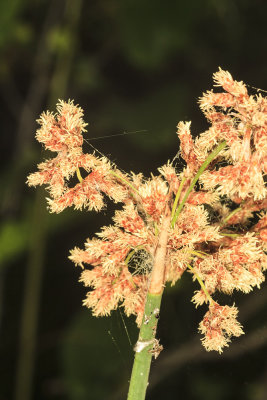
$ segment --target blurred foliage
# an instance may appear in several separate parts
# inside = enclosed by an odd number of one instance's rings
[[[143,97],[134,108],[130,102],[121,103],[121,99],[117,97],[112,100],[104,110],[105,118],[101,125],[102,131],[107,131],[114,121],[118,125],[129,127],[130,131],[134,131],[136,129],[145,130],[144,134],[134,135],[130,135],[127,139],[131,142],[135,143],[138,136],[138,144],[146,154],[154,153],[160,148],[169,150],[171,144],[177,153],[178,151],[178,141],[175,132],[175,126],[177,122],[177,115],[183,116],[185,112],[182,95],[184,89],[180,82],[173,81],[172,85],[161,88],[158,92]],[[160,110],[160,112],[155,112],[155,110]],[[138,126],[135,125],[138,120]]]
[[[63,343],[62,363],[63,371],[65,372],[66,384],[68,388],[69,398],[75,400],[85,400],[89,398],[93,400],[102,399],[108,399],[112,393],[120,387],[122,383],[128,380],[131,372],[131,366],[133,354],[132,348],[134,343],[129,336],[137,338],[137,329],[132,320],[130,332],[125,330],[125,325],[124,318],[119,311],[113,312],[110,317],[96,318],[88,315],[88,311],[84,310],[76,316],[69,328]],[[128,319],[126,324],[129,325]]]
[[[34,217],[34,190],[25,187],[26,176],[44,156],[44,152],[34,139],[35,121],[44,109],[55,110],[56,98],[74,99],[85,111],[85,120],[89,123],[85,146],[91,152],[90,144],[116,162],[123,170],[149,173],[176,155],[179,145],[175,132],[178,120],[191,120],[194,135],[208,127],[198,108],[197,98],[212,85],[211,75],[220,66],[230,71],[235,78],[262,89],[267,89],[265,40],[267,3],[263,0],[220,0],[156,1],[126,0],[82,1],[80,15],[78,2],[59,0],[12,0],[0,3],[0,86],[1,102],[0,113],[2,134],[0,183],[1,187],[0,263],[3,294],[0,298],[1,322],[4,327],[2,360],[6,360],[2,373],[0,399],[12,398],[17,357],[17,349],[21,304],[25,296],[23,287],[32,236],[45,221]],[[85,292],[78,281],[79,273],[67,259],[69,249],[83,244],[87,236],[92,237],[102,226],[110,223],[114,208],[108,201],[107,212],[100,214],[86,214],[69,210],[59,215],[48,215],[45,222],[47,246],[44,259],[45,269],[40,296],[40,315],[37,342],[34,399],[86,399],[112,398],[128,380],[132,355],[123,323],[116,313],[111,318],[93,319],[88,310],[80,310]],[[190,299],[195,286],[186,276],[177,288],[168,289],[164,302],[159,334],[166,348],[179,345],[195,332],[204,309],[195,311]],[[175,376],[168,380],[170,399],[178,393],[189,400],[218,398],[230,400],[238,395],[237,375],[228,376],[223,370],[214,377],[210,377],[210,370],[201,364],[192,370],[189,364],[182,370],[180,380]],[[246,376],[249,388],[241,397],[245,400],[262,400],[267,392],[263,385],[265,363],[259,350],[252,361],[263,371],[261,376]],[[251,327],[263,325],[265,320],[258,312]],[[89,140],[107,135],[137,132],[107,139]],[[164,393],[157,389],[153,393],[153,399],[161,398],[168,388],[163,385]],[[235,367],[241,370],[238,383],[242,385],[242,364],[236,359]],[[130,325],[130,335],[136,335],[133,321],[126,320],[126,326]],[[220,368],[215,360],[211,369]],[[124,362],[118,352],[123,354]]]
[[[172,55],[180,51],[183,51],[192,45],[202,22],[206,19],[208,11],[212,9],[212,2],[208,0],[200,2],[201,1],[190,0],[185,2],[173,1],[163,3],[159,0],[154,1],[152,6],[149,0],[138,2],[130,0],[125,0],[122,4],[117,15],[117,21],[122,41],[123,50],[133,64],[140,68],[159,69],[166,65]]]
[[[0,229],[0,264],[3,265],[9,261],[10,259],[14,260],[19,254],[27,248],[28,242],[27,232],[29,231],[29,219],[26,214],[25,217],[22,221],[10,221],[3,224]]]
[[[25,38],[29,37],[29,31],[26,26],[27,25],[22,24],[19,18],[19,15],[23,8],[23,7],[27,6],[27,1],[25,2],[21,0],[11,0],[8,5],[4,2],[1,2],[0,7],[0,48],[3,48],[11,44],[12,42],[19,41],[22,43],[25,43]],[[20,31],[21,35],[17,35]]]

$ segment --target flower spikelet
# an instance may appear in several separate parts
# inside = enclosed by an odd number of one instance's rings
[[[215,93],[212,91],[207,92],[200,100],[200,106],[206,117],[212,123],[211,127],[197,138],[194,145],[195,153],[199,161],[204,161],[208,153],[216,143],[226,140],[228,146],[220,154],[227,162],[228,166],[223,166],[214,171],[207,170],[201,175],[200,180],[206,190],[215,190],[221,195],[226,195],[231,198],[238,196],[244,199],[252,197],[257,201],[266,198],[267,192],[264,177],[266,173],[267,145],[267,114],[266,99],[260,95],[252,96],[248,95],[246,87],[243,82],[236,82],[228,72],[221,69],[213,75],[216,86],[221,86],[227,93]]]
[[[148,288],[148,280],[146,276],[140,275],[136,275],[132,277],[135,286],[135,290],[130,290],[125,294],[124,299],[122,305],[124,308],[127,316],[133,315],[131,314],[136,315],[136,320],[137,326],[140,326],[143,318],[145,304],[146,296]]]
[[[126,267],[122,265],[119,276],[105,274],[101,266],[96,267],[92,270],[84,270],[81,275],[80,281],[84,283],[85,286],[89,286],[93,288],[93,290],[89,291],[83,303],[85,306],[92,309],[93,315],[98,316],[110,315],[111,311],[117,308],[121,302],[124,307],[127,315],[135,314],[137,318],[138,326],[141,322],[143,314],[147,289],[147,277],[143,276],[132,276]]]
[[[266,198],[267,191],[261,169],[261,166],[258,161],[253,162],[253,159],[251,163],[241,162],[233,166],[224,167],[217,171],[202,173],[201,181],[204,185],[205,189],[210,190],[216,186],[216,189],[219,195],[226,195],[231,198],[236,195],[243,199],[253,196],[255,200],[260,200]]]
[[[195,267],[198,274],[205,283],[207,290],[212,294],[216,289],[227,294],[232,294],[233,290],[239,290],[245,293],[250,292],[255,286],[260,288],[260,285],[265,279],[262,271],[264,271],[266,264],[266,255],[260,245],[258,239],[249,233],[245,236],[234,240],[227,246],[222,247],[215,253],[197,262]]]
[[[208,292],[208,290],[206,294],[202,289],[194,292],[194,296],[193,296],[191,301],[195,304],[196,308],[201,305],[209,303],[210,300],[208,296],[207,297],[207,293],[210,294],[212,294]]]
[[[50,211],[58,213],[73,205],[75,209],[80,209],[85,208],[98,211],[102,209],[104,205],[104,200],[103,193],[117,202],[124,200],[127,194],[127,190],[122,184],[118,185],[111,173],[112,167],[109,161],[104,157],[99,158],[92,154],[84,154],[82,149],[83,139],[83,133],[87,131],[85,128],[87,124],[83,121],[83,110],[79,107],[74,105],[72,101],[65,102],[60,99],[57,105],[57,113],[53,114],[49,112],[43,113],[37,121],[41,126],[36,133],[37,140],[44,144],[47,149],[58,154],[55,157],[39,164],[38,167],[39,171],[29,175],[27,182],[29,186],[33,186],[47,184],[48,188],[51,197],[48,201]],[[69,184],[69,181],[76,173],[79,180],[72,188]],[[89,173],[85,178],[81,177],[80,168]]]
[[[170,162],[168,162],[168,163],[159,168],[158,169],[158,170],[168,183],[170,190],[171,190],[175,193],[177,192],[179,187],[180,183],[179,179],[174,167],[172,166]]]
[[[92,270],[84,270],[81,275],[80,281],[82,281],[85,286],[90,286],[94,288],[94,290],[89,292],[84,302],[85,306],[92,308],[94,315],[98,316],[109,315],[112,310],[116,309],[118,305],[123,299],[136,290],[136,286],[132,280],[131,275],[126,268],[123,268],[118,278],[112,275],[106,275],[103,271],[101,267],[97,267]]]
[[[117,226],[120,226],[128,232],[135,233],[139,232],[139,235],[144,227],[145,229],[145,224],[143,220],[138,213],[135,206],[134,207],[133,203],[129,203],[124,206],[123,210],[119,211],[116,211],[115,216],[113,219]]]
[[[245,85],[242,81],[238,82],[233,79],[231,75],[228,71],[224,71],[223,69],[219,68],[219,71],[213,74],[213,78],[216,85],[217,86],[222,86],[225,90],[227,92],[232,95],[236,97],[248,97],[247,90]]]
[[[191,253],[197,245],[211,241],[217,241],[220,237],[218,227],[214,227],[209,225],[207,220],[208,216],[206,211],[203,205],[195,206],[186,204],[178,219],[174,229],[170,230],[168,245],[168,263],[166,269],[166,281],[169,281],[173,284],[180,278],[187,267],[187,264],[190,263],[192,255]]]
[[[94,268],[90,270],[86,269],[82,272],[81,280],[86,286],[90,286],[92,289],[87,295],[84,305],[93,309],[94,316],[107,315],[121,304],[125,309],[127,315],[134,314],[137,318],[137,324],[141,323],[143,313],[148,282],[148,276],[146,271],[140,272],[141,268],[136,264],[137,274],[130,273],[128,263],[131,259],[131,255],[135,250],[140,248],[150,253],[153,246],[153,237],[149,233],[142,218],[140,217],[134,204],[130,202],[125,204],[122,210],[116,212],[113,218],[115,225],[105,227],[97,235],[99,239],[88,239],[85,245],[85,250],[81,250],[77,248],[71,251],[70,259],[77,265],[84,267],[88,263]]]
[[[221,306],[215,302],[213,305],[210,305],[209,310],[205,315],[202,321],[199,326],[199,330],[204,336],[202,342],[204,346],[207,351],[215,350],[221,353],[223,348],[228,346],[232,336],[238,337],[244,333],[240,324],[236,319],[238,312],[237,307]]]
[[[254,224],[253,230],[258,233],[261,245],[262,248],[265,253],[267,253],[267,213],[266,211],[262,211],[259,215],[259,219],[260,218],[257,224],[255,226]],[[267,266],[265,266],[264,269],[265,271],[267,268]]]
[[[36,137],[38,141],[44,144],[46,148],[52,151],[58,152],[72,149],[76,147],[81,147],[83,140],[82,133],[86,131],[87,124],[83,121],[83,110],[79,107],[74,105],[72,101],[65,102],[60,99],[57,105],[57,113],[54,115],[48,111],[43,113],[37,121],[42,126],[36,133]]]
[[[143,207],[146,212],[154,221],[158,222],[163,213],[164,208],[165,208],[168,197],[168,186],[166,182],[160,177],[154,177],[139,187],[139,193],[142,198],[142,203]]]
[[[192,171],[196,171],[198,168],[200,164],[199,164],[196,156],[194,143],[191,134],[190,130],[191,122],[179,122],[177,126],[177,133],[180,140],[181,154],[182,158],[186,161],[187,165]]]

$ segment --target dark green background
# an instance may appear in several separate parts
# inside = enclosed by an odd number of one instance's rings
[[[267,3],[263,0],[189,0],[185,1],[111,0],[100,1],[78,0],[11,0],[0,2],[0,72],[1,162],[0,291],[1,364],[0,379],[0,400],[19,399],[15,394],[18,383],[16,377],[21,337],[21,320],[36,328],[36,334],[24,337],[25,358],[35,339],[31,397],[21,395],[20,400],[42,399],[61,400],[125,400],[133,353],[125,327],[133,345],[137,334],[133,319],[127,319],[118,310],[109,318],[92,318],[90,311],[81,306],[86,291],[78,281],[80,271],[67,259],[70,248],[81,245],[104,225],[110,225],[114,207],[110,202],[101,214],[66,211],[60,215],[49,215],[45,208],[45,192],[25,187],[26,175],[36,170],[36,165],[44,155],[44,150],[35,141],[36,119],[44,109],[54,110],[57,99],[74,99],[85,111],[85,119],[89,123],[87,139],[127,132],[147,131],[91,141],[93,145],[126,171],[144,172],[146,177],[178,152],[179,144],[175,133],[178,120],[192,120],[192,130],[195,135],[208,127],[198,107],[197,100],[202,92],[212,88],[212,75],[220,66],[230,71],[235,78],[258,88],[267,89],[266,28]],[[266,353],[267,348],[266,285],[249,295],[235,294],[231,298],[220,297],[222,304],[236,303],[240,308],[240,316],[246,335],[236,340],[222,356],[202,350],[197,329],[206,307],[195,310],[190,300],[197,287],[187,275],[173,288],[166,288],[159,327],[159,336],[165,350],[153,364],[147,399],[226,400],[263,400],[267,398],[267,376]],[[29,304],[25,312],[25,298]],[[27,361],[24,370],[27,376]]]

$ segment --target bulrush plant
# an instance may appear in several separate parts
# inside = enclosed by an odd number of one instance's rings
[[[199,284],[199,289],[193,295],[192,301],[197,307],[204,304],[207,310],[199,327],[202,343],[207,351],[213,350],[221,353],[233,336],[238,337],[245,332],[237,319],[238,310],[236,306],[220,305],[215,299],[215,291],[232,294],[235,289],[247,293],[255,287],[259,288],[264,279],[263,273],[267,267],[266,253],[267,247],[267,193],[264,178],[267,172],[267,100],[261,94],[249,95],[245,83],[234,81],[229,72],[220,69],[213,76],[215,84],[223,89],[219,94],[209,90],[199,99],[200,107],[210,124],[210,128],[193,140],[190,131],[190,122],[179,122],[177,132],[180,142],[180,154],[188,166],[178,173],[173,162],[169,162],[158,169],[159,175],[146,178],[141,174],[125,173],[105,157],[83,152],[82,147],[87,124],[83,120],[83,110],[72,102],[58,101],[56,113],[47,112],[42,114],[38,122],[41,126],[36,135],[37,140],[57,155],[38,165],[38,171],[29,175],[27,182],[29,186],[46,185],[49,193],[48,206],[51,212],[59,213],[68,207],[99,211],[105,207],[105,196],[122,205],[121,209],[115,212],[112,225],[106,226],[92,239],[87,239],[84,249],[74,248],[70,253],[70,259],[82,268],[80,280],[89,290],[83,304],[92,310],[94,316],[106,316],[119,307],[123,307],[127,316],[133,314],[140,329],[138,340],[134,348],[135,356],[127,400],[143,400],[145,396],[152,356],[157,357],[162,349],[156,334],[162,296],[167,281],[174,285],[187,270]],[[69,181],[76,174],[77,184],[69,185]]]

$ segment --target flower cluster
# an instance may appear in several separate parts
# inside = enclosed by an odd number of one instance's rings
[[[213,294],[217,290],[227,294],[232,294],[233,290],[239,290],[245,293],[250,292],[256,285],[258,289],[265,278],[262,271],[267,270],[267,260],[264,252],[260,245],[260,241],[255,237],[253,233],[247,233],[246,235],[231,241],[227,244],[222,245],[216,252],[196,261],[194,269],[195,271],[205,284],[206,289],[209,294]],[[198,306],[208,301],[208,297],[203,296],[203,290],[201,297],[198,291],[193,298],[194,303]]]
[[[206,117],[211,123],[211,127],[199,136],[194,145],[191,144],[187,152],[191,157],[187,156],[189,167],[193,170],[204,161],[208,154],[215,144],[223,140],[227,141],[227,147],[220,153],[220,157],[227,161],[228,165],[204,172],[200,178],[206,190],[215,189],[221,195],[225,195],[232,199],[237,197],[243,200],[252,197],[255,201],[265,199],[267,192],[263,177],[267,172],[267,143],[266,139],[267,119],[267,99],[261,96],[249,96],[245,84],[241,82],[236,82],[229,73],[220,69],[213,75],[216,86],[220,86],[226,91],[222,93],[216,93],[209,91],[200,98],[200,107]],[[183,131],[189,130],[188,125],[178,125],[180,137],[190,136]]]
[[[255,286],[259,288],[265,278],[263,273],[267,268],[266,245],[266,234],[267,222],[266,218],[267,192],[264,177],[267,172],[267,100],[260,95],[254,96],[249,96],[245,84],[234,80],[229,73],[221,69],[213,75],[216,86],[221,86],[225,91],[221,93],[216,93],[209,91],[200,98],[200,106],[206,117],[211,124],[210,128],[204,132],[193,142],[190,132],[190,123],[179,122],[178,127],[178,133],[182,146],[181,154],[187,163],[187,168],[183,175],[189,176],[195,173],[217,143],[225,140],[227,145],[220,153],[216,164],[207,169],[200,177],[200,182],[204,191],[215,193],[219,194],[219,200],[212,204],[213,208],[217,215],[217,221],[211,225],[220,229],[221,238],[216,241],[210,241],[194,248],[201,251],[194,261],[193,278],[203,283],[203,287],[195,293],[192,300],[197,306],[206,303],[210,303],[210,310],[205,316],[203,321],[200,325],[200,332],[205,335],[203,343],[207,350],[217,350],[221,352],[222,347],[226,346],[232,335],[239,336],[242,332],[240,327],[234,322],[237,312],[235,307],[221,307],[212,301],[211,296],[217,290],[231,295],[234,289],[247,293],[252,290]],[[247,226],[251,223],[256,211],[260,211],[258,222],[248,230]],[[227,313],[231,315],[232,324],[227,317],[227,330],[220,317]],[[234,233],[229,227],[234,227]]]
[[[87,286],[93,287],[95,289],[89,292],[84,304],[93,309],[93,314],[97,316],[107,315],[121,303],[124,307],[127,315],[134,314],[137,316],[137,322],[140,326],[142,319],[147,288],[148,275],[145,273],[139,273],[131,274],[129,270],[129,265],[132,257],[131,250],[141,248],[149,253],[153,244],[153,239],[133,204],[129,202],[121,211],[117,211],[114,218],[115,226],[104,227],[101,232],[96,235],[100,238],[98,239],[87,240],[84,250],[76,248],[72,250],[70,258],[75,264],[83,267],[85,263],[95,267],[92,269],[84,269],[80,280]]]
[[[76,248],[71,251],[70,259],[77,265],[84,267],[84,264],[89,264],[94,267],[92,270],[86,269],[82,272],[81,281],[87,286],[95,288],[89,292],[84,304],[93,309],[94,315],[107,315],[122,302],[127,315],[133,314],[137,315],[137,324],[141,324],[145,302],[145,296],[148,289],[149,274],[158,242],[158,231],[162,223],[162,211],[168,199],[167,186],[162,178],[156,177],[139,185],[139,192],[142,196],[144,217],[142,217],[134,201],[129,200],[122,210],[115,213],[113,226],[104,227],[97,235],[100,239],[87,240],[84,250]],[[174,230],[170,229],[167,246],[168,250],[166,265],[165,280],[175,283],[186,269],[186,262],[189,262],[194,245],[209,240],[219,240],[220,236],[217,229],[209,226],[207,220],[207,213],[203,206],[187,205],[176,225]],[[135,261],[134,272],[130,273],[133,258]]]
[[[215,302],[209,307],[209,311],[205,315],[202,322],[200,324],[199,330],[205,336],[202,340],[203,345],[208,351],[215,350],[221,353],[223,348],[224,347],[229,345],[230,339],[233,335],[237,337],[244,333],[240,324],[236,319],[238,312],[237,307],[221,306]]]
[[[28,185],[47,184],[51,198],[49,202],[51,211],[59,212],[69,206],[100,210],[103,206],[103,193],[115,201],[123,203],[121,210],[116,211],[112,225],[104,227],[97,237],[86,241],[84,250],[77,248],[71,251],[70,260],[83,268],[80,280],[90,289],[84,302],[96,316],[109,315],[111,311],[122,305],[127,315],[134,314],[138,325],[142,323],[147,293],[151,293],[155,290],[163,291],[166,282],[173,284],[187,271],[192,274],[193,280],[198,281],[201,287],[194,295],[192,299],[196,306],[209,303],[209,310],[198,328],[204,336],[202,342],[206,349],[221,351],[229,342],[232,336],[239,336],[244,332],[236,319],[237,307],[220,306],[212,297],[218,291],[229,294],[236,290],[247,293],[264,281],[263,273],[267,268],[267,195],[264,179],[267,171],[267,100],[260,95],[250,97],[243,82],[236,82],[229,73],[220,69],[214,76],[214,82],[225,90],[221,93],[207,92],[200,100],[200,106],[211,126],[194,141],[191,135],[189,122],[179,122],[178,129],[181,155],[188,165],[178,174],[173,161],[159,168],[160,175],[146,179],[140,174],[125,174],[120,171],[105,158],[98,158],[93,154],[84,154],[82,150],[84,124],[82,110],[71,102],[59,102],[56,115],[44,112],[38,122],[42,125],[36,136],[49,150],[57,152],[57,156],[39,165],[39,171],[29,176]],[[224,143],[220,151],[201,175],[198,170],[217,145]],[[68,180],[76,173],[79,180],[73,187],[69,187]],[[192,181],[198,172],[200,184],[199,189],[193,188]],[[88,174],[81,178],[80,167]]]
[[[82,149],[83,139],[83,133],[87,124],[83,120],[83,112],[81,108],[74,105],[72,101],[65,102],[60,100],[57,106],[57,112],[55,115],[49,112],[43,113],[37,122],[41,125],[41,129],[37,130],[36,137],[38,141],[44,144],[46,149],[57,153],[56,157],[39,164],[38,167],[39,171],[29,175],[27,182],[29,186],[33,186],[47,184],[51,198],[48,200],[50,211],[58,213],[73,205],[77,209],[84,207],[98,211],[104,207],[103,192],[117,202],[122,200],[125,196],[125,190],[120,186],[114,182],[114,177],[110,174],[111,168],[110,162],[105,157],[99,158],[92,154],[84,154]],[[70,187],[68,181],[77,173],[77,183],[72,187]],[[80,172],[81,167],[89,174],[83,179]]]

